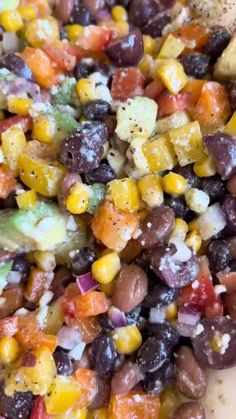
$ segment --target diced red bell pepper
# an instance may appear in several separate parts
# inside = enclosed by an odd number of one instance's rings
[[[192,104],[192,98],[190,93],[180,93],[176,95],[172,95],[167,93],[165,93],[159,98],[158,103],[158,117],[162,117],[170,115],[175,112],[179,111],[183,111],[189,108]]]
[[[0,135],[9,128],[13,126],[21,127],[24,132],[25,133],[31,129],[32,125],[32,120],[30,117],[26,116],[25,117],[16,115],[16,116],[11,117],[2,121],[0,121]]]
[[[43,44],[42,48],[49,56],[62,70],[69,71],[73,70],[74,67],[76,62],[76,56],[72,55],[67,51],[66,46],[67,45],[60,41],[51,40],[49,40],[44,44]]]
[[[6,317],[5,319],[1,319],[0,322],[0,337],[7,336],[12,336],[16,334],[18,330],[18,318],[17,316],[14,316],[10,317]]]
[[[51,415],[47,414],[46,409],[45,403],[42,397],[40,396],[36,396],[34,399],[31,413],[30,418],[31,419],[51,419],[54,417]]]
[[[157,80],[154,80],[151,82],[145,87],[144,96],[154,100],[158,100],[160,96],[163,92],[165,89],[165,87],[161,81]]]
[[[101,51],[108,45],[112,38],[112,30],[108,28],[95,26],[96,25],[91,25],[84,27],[83,33],[80,36],[77,42],[78,46],[85,50],[89,50],[95,52]]]
[[[144,87],[145,79],[140,70],[136,68],[130,67],[132,68],[124,68],[116,69],[113,76],[111,89],[111,93],[113,100],[117,100],[124,101],[128,99],[128,98],[132,98],[136,96],[143,96],[144,92]]]
[[[75,311],[76,317],[85,317],[96,316],[103,313],[107,311],[109,307],[108,301],[106,296],[103,292],[95,291],[91,291],[83,295],[78,295],[75,299]]]

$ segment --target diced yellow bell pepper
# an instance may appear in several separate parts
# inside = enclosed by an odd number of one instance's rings
[[[236,111],[235,111],[232,116],[228,123],[227,124],[224,130],[224,133],[234,136],[236,136]]]
[[[0,338],[0,363],[3,364],[13,363],[19,354],[20,350],[19,345],[17,341],[14,337],[8,336],[4,336]]]
[[[25,116],[29,115],[29,111],[33,103],[33,100],[28,98],[9,97],[8,100],[8,108],[9,112],[14,113],[21,116]]]
[[[9,166],[15,176],[18,176],[19,172],[19,160],[21,155],[27,144],[27,142],[23,131],[20,127],[12,126],[2,133],[2,149],[3,153],[7,160]]]
[[[199,161],[194,164],[193,169],[194,173],[199,177],[209,177],[213,176],[217,173],[217,169],[216,164],[212,157],[210,156],[206,156],[203,160]]]
[[[150,208],[155,208],[161,205],[164,201],[164,197],[161,179],[158,175],[152,174],[151,175],[147,175],[141,178],[138,182],[138,187],[140,191],[142,199]]]
[[[27,145],[20,157],[19,164],[20,178],[25,185],[46,197],[53,197],[57,195],[59,184],[66,171],[66,169],[57,162],[54,161],[56,152],[54,148],[51,145],[43,144],[37,141],[30,141]]]
[[[111,282],[119,272],[121,267],[121,264],[119,256],[116,252],[110,251],[103,255],[92,264],[92,273],[95,279],[101,284],[107,284]]]
[[[158,173],[167,170],[172,170],[176,162],[174,150],[172,145],[167,134],[166,136],[155,137],[151,140],[147,142],[143,145],[143,151],[146,158],[151,172]]]
[[[163,62],[158,64],[157,68],[157,72],[156,76],[161,78],[162,81],[165,86],[172,94],[176,94],[181,90],[182,90],[188,80],[188,78],[184,71],[184,69],[181,63],[174,59],[170,59],[166,60],[163,60]]]
[[[158,58],[160,59],[177,58],[182,52],[185,48],[185,45],[183,41],[179,38],[177,38],[171,34],[169,34],[165,40],[158,54]]]
[[[174,129],[170,130],[169,133],[170,140],[174,147],[177,156],[179,161],[180,166],[185,166],[191,163],[197,162],[203,159],[207,156],[204,151],[204,146],[202,141],[202,137],[199,122],[195,121],[196,122],[191,122],[181,127]]]
[[[66,412],[70,408],[72,408],[75,403],[78,399],[80,395],[80,389],[78,385],[74,379],[66,376],[58,375],[55,379],[50,390],[50,394],[45,397],[45,401],[46,409],[48,414],[62,414]]]
[[[123,354],[129,354],[136,351],[141,345],[142,341],[142,336],[139,330],[135,324],[129,326],[117,328],[111,333],[111,337],[118,353]]]
[[[88,415],[87,417],[88,412],[87,409],[83,408],[80,409],[76,408],[72,408],[74,409],[69,409],[68,412],[59,415],[55,415],[54,414],[53,419],[88,419]]]
[[[152,66],[153,60],[153,59],[151,55],[149,54],[144,54],[144,55],[141,61],[139,62],[138,67],[142,74],[146,77],[149,75],[151,64]]]
[[[119,210],[124,210],[132,212],[137,211],[140,207],[141,203],[137,186],[136,182],[130,178],[126,178],[118,180],[118,179],[109,182],[108,187],[108,192],[112,199],[116,208]]]
[[[47,334],[51,334],[56,335],[63,325],[64,321],[64,314],[62,310],[61,303],[59,300],[57,300],[51,304],[48,311],[47,316],[45,320],[43,332]]]
[[[31,391],[35,395],[43,395],[47,394],[56,375],[56,369],[54,361],[50,351],[47,347],[43,347],[43,346],[33,351],[33,354],[36,358],[36,364],[32,367],[21,366],[21,360],[17,360],[9,369],[7,377],[5,383],[5,391],[6,395],[11,396],[17,391],[23,391],[21,392]]]
[[[157,50],[158,44],[156,39],[151,37],[152,36],[147,35],[143,35],[144,53],[147,54],[154,54]]]
[[[36,206],[37,199],[37,195],[35,191],[34,190],[30,190],[22,193],[18,194],[16,198],[17,204],[20,209],[27,209],[32,208],[35,204]]]
[[[48,39],[59,40],[60,36],[59,35],[59,26],[57,21],[55,18],[51,16],[46,16],[48,17],[33,19],[27,26],[25,32],[25,37],[28,43],[34,47],[37,48],[37,47],[41,47]]]

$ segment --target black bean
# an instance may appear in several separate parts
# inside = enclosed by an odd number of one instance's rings
[[[184,56],[181,60],[181,62],[187,75],[197,78],[202,78],[208,72],[209,66],[209,57],[206,55],[198,53],[191,53],[191,54]]]
[[[54,361],[56,366],[58,376],[59,375],[70,376],[73,372],[74,371],[73,364],[67,352],[64,351],[60,349],[58,350],[56,350],[53,354]]]
[[[216,273],[223,270],[228,266],[230,258],[230,250],[228,245],[226,241],[222,240],[215,240],[210,243],[210,244],[207,249],[207,254],[209,261],[211,270],[215,273]]]
[[[160,8],[156,1],[154,0],[132,0],[129,11],[129,21],[135,25],[139,27],[143,26],[159,12]]]
[[[105,314],[101,314],[99,317],[99,322],[101,326],[103,332],[109,332],[114,329],[113,323],[111,321],[109,317]]]
[[[189,186],[190,186],[193,188],[201,188],[201,179],[196,175],[195,174],[193,170],[193,165],[191,164],[183,167],[182,167],[178,165],[173,170],[174,172],[179,174],[183,176],[187,182]]]
[[[3,386],[1,384],[0,391],[0,411],[4,416],[5,418],[14,419],[29,419],[32,407],[33,400],[33,396],[31,392],[27,391],[28,392],[15,392],[12,397],[5,394]]]
[[[71,259],[71,267],[73,274],[78,275],[82,275],[90,271],[92,263],[96,260],[96,256],[95,252],[91,249],[87,247],[84,247],[84,248],[75,253]]]
[[[216,27],[212,32],[205,46],[205,53],[209,55],[211,59],[212,62],[215,62],[217,59],[222,53],[229,43],[230,39],[230,35],[228,31],[225,28],[221,27]]]
[[[106,118],[109,113],[111,109],[110,105],[107,101],[103,100],[99,99],[101,100],[94,100],[89,102],[84,106],[83,113],[86,118],[90,120],[97,120],[102,121]]]
[[[232,110],[235,111],[236,109],[236,82],[234,81],[230,83],[228,89],[228,96],[230,105]]]
[[[14,259],[13,265],[12,268],[13,271],[16,271],[22,274],[23,277],[26,277],[28,274],[30,269],[30,265],[29,263],[24,256],[25,255],[17,255]]]
[[[137,324],[139,320],[141,309],[141,307],[136,307],[136,308],[132,310],[126,314],[126,320],[128,325]]]
[[[154,371],[160,367],[165,359],[169,356],[169,348],[166,347],[165,343],[161,340],[159,340],[155,337],[149,337],[146,341],[140,348],[138,351],[137,356],[137,362],[142,368],[145,372],[150,372]]]
[[[226,193],[226,189],[224,183],[219,175],[218,175],[213,176],[208,178],[205,178],[202,182],[202,187],[203,191],[207,193],[210,199],[210,203],[212,204],[219,201],[224,198],[224,197]]]
[[[205,145],[210,156],[212,156],[215,161],[217,165],[217,171],[224,179],[228,179],[230,177],[235,173],[236,169],[236,162],[235,158],[236,152],[236,138],[226,134],[219,132],[214,133],[216,134],[210,134],[203,138],[204,145]]]
[[[79,80],[81,78],[85,78],[89,76],[90,74],[94,72],[96,67],[94,62],[90,62],[90,60],[88,61],[83,61],[76,63],[76,64],[73,70],[73,74],[76,79],[77,80]]]
[[[222,208],[226,217],[227,224],[226,229],[226,230],[229,235],[233,235],[236,234],[236,198],[233,197],[229,195],[227,195],[224,200],[223,203]]]
[[[101,163],[98,167],[91,172],[87,174],[84,175],[85,183],[91,185],[89,184],[99,183],[106,184],[110,181],[116,178],[116,176],[112,168],[106,163]]]
[[[59,159],[64,166],[79,173],[89,173],[98,166],[102,158],[104,151],[104,146],[108,137],[108,132],[106,126],[102,122],[94,121],[82,123],[77,133],[66,138],[62,143],[59,155]]]
[[[193,217],[194,215],[191,210],[189,210],[184,199],[183,198],[175,197],[165,196],[165,204],[170,207],[174,211],[175,217],[184,219],[186,221],[190,221]]]
[[[18,206],[17,207],[16,196],[15,191],[11,192],[10,193],[3,201],[2,199],[2,207],[7,209],[8,208],[17,208]]]
[[[78,24],[83,26],[87,26],[91,24],[93,20],[92,14],[90,10],[85,6],[76,4],[73,9],[72,13],[70,17],[70,22],[74,24]]]
[[[90,359],[92,366],[98,374],[103,375],[109,374],[113,371],[115,362],[117,355],[112,340],[107,336],[102,336],[95,339],[92,343],[90,347],[89,353]]]
[[[148,308],[154,307],[159,304],[169,304],[176,300],[179,294],[179,290],[175,288],[170,288],[160,283],[149,290],[148,294],[145,298],[143,302],[144,307],[150,307]]]
[[[144,389],[150,394],[159,394],[164,388],[174,377],[175,370],[174,366],[170,360],[165,360],[161,367],[159,368],[155,371],[150,373],[146,373],[145,378],[143,384]]]
[[[179,342],[179,334],[176,328],[172,326],[167,322],[163,322],[165,323],[155,324],[148,324],[147,327],[149,335],[155,336],[158,340],[162,340],[169,347],[176,346]]]
[[[130,32],[127,36],[120,38],[112,43],[107,47],[105,51],[108,56],[112,62],[114,64],[119,67],[126,66],[133,66],[139,63],[143,56],[144,52],[143,40],[141,32],[139,30],[135,30]]]
[[[28,66],[21,57],[20,57],[14,53],[9,53],[0,58],[0,68],[6,68],[10,71],[11,71],[18,76],[32,82],[34,82],[34,80],[31,69]]]
[[[156,14],[156,16],[152,19],[145,25],[141,28],[142,33],[149,35],[155,38],[161,36],[163,30],[165,26],[169,23],[170,23],[171,19],[169,11],[164,11]]]

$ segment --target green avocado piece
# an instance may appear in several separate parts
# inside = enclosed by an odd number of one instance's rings
[[[57,112],[57,111],[53,114],[56,125],[56,127],[57,131],[55,137],[56,141],[60,141],[67,137],[68,136],[73,134],[77,131],[79,124],[69,113],[67,113]]]
[[[66,77],[62,83],[61,85],[56,88],[56,93],[52,95],[52,99],[53,105],[55,105],[59,104],[64,105],[71,104],[72,102],[72,98],[73,92],[76,82],[75,78]]]
[[[2,290],[7,284],[7,277],[9,273],[11,270],[13,263],[11,260],[10,262],[6,262],[0,263],[0,290]]]
[[[89,200],[89,205],[87,210],[90,214],[94,214],[97,208],[103,200],[105,198],[106,190],[106,186],[103,184],[100,183],[96,183],[92,185],[91,186],[92,193]]]

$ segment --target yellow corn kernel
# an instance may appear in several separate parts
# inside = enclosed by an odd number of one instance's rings
[[[57,375],[53,383],[49,395],[45,396],[45,401],[46,409],[48,414],[62,414],[72,407],[78,399],[80,395],[80,388],[76,382],[70,377],[63,376],[61,375]]]
[[[162,392],[160,396],[161,404],[158,419],[168,419],[172,417],[173,417],[174,413],[179,405],[180,403],[179,399],[179,395],[176,389],[172,388],[174,389],[167,389]]]
[[[53,141],[56,131],[56,125],[53,117],[49,115],[38,115],[33,121],[33,134],[34,138],[43,143],[50,143]]]
[[[156,173],[167,170],[172,170],[176,162],[174,150],[168,136],[155,137],[150,141],[146,142],[143,146],[143,151],[148,163],[150,171]]]
[[[117,328],[111,333],[111,337],[118,353],[125,354],[129,354],[135,351],[140,347],[142,342],[142,338],[141,334],[139,330],[135,324],[129,326]]]
[[[194,173],[199,177],[210,177],[215,175],[217,171],[216,163],[215,162],[211,156],[207,156],[202,160],[194,164],[193,169]]]
[[[181,39],[177,38],[171,34],[169,34],[165,40],[158,54],[158,58],[160,59],[177,58],[182,52],[185,48],[185,44],[184,43]]]
[[[187,236],[185,242],[186,245],[193,250],[193,252],[197,253],[200,249],[202,244],[202,240],[200,236],[196,230],[192,230]]]
[[[156,76],[161,78],[161,79],[168,90],[173,94],[177,94],[184,87],[188,80],[188,78],[184,71],[184,69],[181,63],[180,64],[177,60],[171,59],[167,59],[169,60],[163,60],[163,62],[157,66],[157,72]]]
[[[230,135],[235,136],[236,134],[236,111],[235,111],[232,116],[228,123],[227,124],[223,132]]]
[[[76,86],[77,92],[81,103],[84,104],[88,103],[89,101],[97,99],[96,98],[96,94],[95,85],[90,79],[82,78],[77,82]]]
[[[187,183],[185,178],[181,175],[177,173],[171,172],[170,172],[162,178],[162,182],[164,191],[168,194],[175,196],[178,196],[184,194],[187,188]]]
[[[24,21],[29,21],[35,19],[37,16],[35,8],[31,5],[22,5],[18,7],[17,10],[21,16]]]
[[[121,268],[121,264],[119,256],[116,252],[110,252],[102,256],[96,261],[92,264],[92,273],[95,279],[101,284],[107,284],[111,282],[119,272]]]
[[[3,336],[5,337],[0,338],[0,363],[5,364],[12,363],[16,359],[19,354],[20,350],[19,349],[19,345],[16,339],[13,337]]]
[[[188,225],[184,220],[180,218],[176,218],[175,221],[175,225],[170,237],[170,238],[175,237],[177,237],[183,240],[184,240],[187,234],[188,230]]]
[[[89,187],[83,183],[77,182],[70,190],[69,194],[66,199],[66,206],[67,210],[73,214],[81,214],[87,211],[89,203],[89,199],[91,194],[91,191]]]
[[[148,35],[143,35],[144,52],[145,54],[149,54],[153,55],[156,52],[157,48],[157,40]]]
[[[56,266],[55,254],[49,251],[35,251],[34,254],[35,261],[38,267],[48,272],[52,272],[54,270]]]
[[[35,191],[33,190],[29,190],[17,195],[16,199],[19,209],[27,209],[31,208],[36,205],[37,199],[37,195]]]
[[[16,32],[23,28],[23,22],[21,16],[17,10],[5,10],[7,11],[3,11],[0,15],[0,23],[6,31],[12,32]]]
[[[141,203],[137,186],[136,182],[130,178],[119,179],[121,180],[116,179],[108,183],[108,192],[115,205],[118,210],[124,210],[132,212],[132,211],[136,211],[140,209]]]
[[[25,116],[29,115],[29,111],[32,105],[33,101],[32,99],[26,98],[9,97],[8,100],[8,108],[9,112],[14,113],[21,116]]]
[[[110,297],[112,296],[114,291],[115,281],[111,281],[110,283],[106,284],[100,284],[101,291],[105,293],[106,295],[106,296]]]
[[[165,317],[167,321],[170,321],[176,318],[177,316],[177,312],[178,312],[176,303],[172,302],[174,303],[172,303],[167,306],[166,313],[166,317]]]
[[[66,30],[68,39],[70,41],[74,41],[78,40],[82,33],[84,28],[81,25],[77,24],[72,24],[74,25],[70,25],[66,26]]]
[[[185,166],[191,163],[197,162],[204,159],[206,155],[204,151],[204,146],[202,140],[201,129],[198,121],[194,121],[196,122],[191,122],[181,127],[169,130],[169,134],[170,140],[174,147],[180,166]]]
[[[0,110],[0,121],[4,120],[5,119],[5,115],[4,111]]]
[[[23,131],[20,127],[12,126],[3,133],[2,134],[2,151],[6,159],[8,164],[15,176],[18,176],[19,172],[19,160],[22,153],[27,144],[27,142]]]
[[[151,208],[155,208],[161,205],[164,201],[164,196],[162,186],[161,179],[158,175],[152,174],[151,175],[147,175],[141,178],[138,182],[138,187],[141,194],[142,200]]]
[[[116,22],[121,22],[119,21],[127,22],[128,20],[128,14],[125,8],[119,5],[115,6],[111,9],[111,14],[113,18]]]
[[[144,76],[148,76],[150,72],[150,68],[152,64],[153,60],[152,56],[148,54],[144,54],[144,55],[141,61],[139,62],[138,67],[140,71],[141,71]]]
[[[198,232],[198,226],[197,219],[198,218],[194,219],[188,223],[188,227],[190,232],[192,231],[196,231],[195,230]]]
[[[59,32],[59,27],[58,22],[52,15],[47,17],[34,19],[30,22],[28,24],[25,31],[25,37],[28,43],[32,46],[36,48],[41,47],[48,39],[59,40],[60,37]]]

